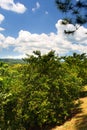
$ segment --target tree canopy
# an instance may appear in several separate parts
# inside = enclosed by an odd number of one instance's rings
[[[27,55],[27,56],[24,60],[24,64],[8,64],[4,62],[0,62],[0,129],[3,130],[35,130],[35,128],[39,129],[40,130],[46,130],[47,127],[53,125],[59,125],[69,118],[77,107],[78,101],[76,105],[75,100],[79,99],[83,86],[87,84],[87,58],[86,54],[79,54],[75,53],[74,52],[72,56],[68,56],[60,57],[54,53],[56,52],[55,51],[51,51],[46,54],[42,55],[40,51],[34,51],[34,55]]]

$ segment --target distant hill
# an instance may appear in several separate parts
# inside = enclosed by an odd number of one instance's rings
[[[25,62],[21,59],[14,59],[6,58],[2,58],[4,59],[0,59],[0,62],[5,62],[10,64],[14,64],[21,63],[21,64]]]

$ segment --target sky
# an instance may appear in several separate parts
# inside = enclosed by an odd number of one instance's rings
[[[83,26],[82,26],[72,35],[66,35],[64,34],[64,30],[73,30],[74,28],[73,24],[69,24],[66,26],[61,24],[63,16],[58,10],[55,3],[55,0],[0,0],[0,58],[22,58],[26,56],[26,54],[32,54],[32,52],[36,50],[40,50],[42,54],[47,53],[51,50],[53,50],[59,55],[66,55],[74,53],[72,52],[83,53],[87,53],[87,29]]]

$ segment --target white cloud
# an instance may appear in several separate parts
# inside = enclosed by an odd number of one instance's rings
[[[24,13],[26,11],[26,7],[22,4],[18,2],[19,3],[14,3],[14,0],[0,0],[0,7],[3,9],[11,11],[18,13]]]
[[[36,2],[36,4],[34,8],[32,8],[33,13],[34,12],[38,9],[40,8],[40,3],[38,2]]]
[[[0,26],[0,31],[4,31],[5,29],[1,27]]]
[[[9,59],[7,58],[12,59],[21,59],[26,57],[26,55],[20,55],[16,56],[8,55],[7,56],[3,56],[0,58],[6,58]]]
[[[4,15],[0,14],[0,25],[5,18]]]
[[[86,54],[87,52],[87,33],[86,35],[87,29],[85,27],[81,27],[74,33],[76,34],[66,35],[64,34],[64,30],[67,29],[71,30],[75,27],[74,26],[70,24],[66,26],[61,24],[61,20],[59,20],[56,24],[57,33],[53,33],[47,34],[44,33],[40,34],[35,34],[35,33],[33,34],[27,31],[21,30],[19,31],[18,36],[17,38],[9,37],[11,36],[5,37],[4,35],[0,34],[0,46],[2,46],[2,48],[7,48],[11,46],[15,47],[14,48],[13,51],[18,53],[22,56],[23,56],[27,53],[31,54],[34,50],[39,50],[43,53],[41,54],[49,52],[51,50],[55,50],[58,54],[63,55],[64,55],[70,52],[77,52],[77,51],[81,53],[85,52]]]
[[[4,20],[5,19],[4,15],[0,14],[0,25]],[[0,31],[4,31],[5,29],[1,27],[0,26]]]
[[[2,49],[4,48],[8,48],[8,47],[16,45],[15,44],[15,38],[11,37],[10,36],[6,37],[2,34],[0,32],[0,44]]]

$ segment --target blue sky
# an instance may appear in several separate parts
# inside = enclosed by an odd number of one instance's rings
[[[42,32],[46,33],[50,33],[52,31],[56,31],[55,26],[55,24],[60,16],[58,13],[58,11],[55,4],[54,0],[38,0],[40,1],[34,0],[16,0],[14,1],[15,3],[19,1],[21,3],[25,6],[26,10],[25,12],[21,14],[21,13],[17,14],[15,10],[15,12],[9,11],[2,9],[0,9],[1,13],[5,16],[5,20],[2,24],[2,26],[6,29],[8,29],[3,33],[8,36],[9,34],[13,36],[17,36],[18,31],[22,30],[21,29],[30,31],[32,33],[42,33]]]
[[[85,34],[87,31],[87,29],[84,27],[80,27],[78,31],[73,35],[67,36],[65,36],[64,31],[65,27],[67,29],[73,30],[74,28],[74,26],[70,24],[66,27],[63,25],[61,25],[62,14],[58,11],[56,7],[55,0],[0,0],[0,58],[4,57],[7,58],[19,58],[24,57],[26,53],[32,54],[31,53],[35,50],[39,50],[43,53],[46,53],[51,50],[55,50],[58,54],[63,55],[65,55],[74,52],[78,52],[82,53],[85,52],[86,54],[87,46],[87,35],[82,35]]]

